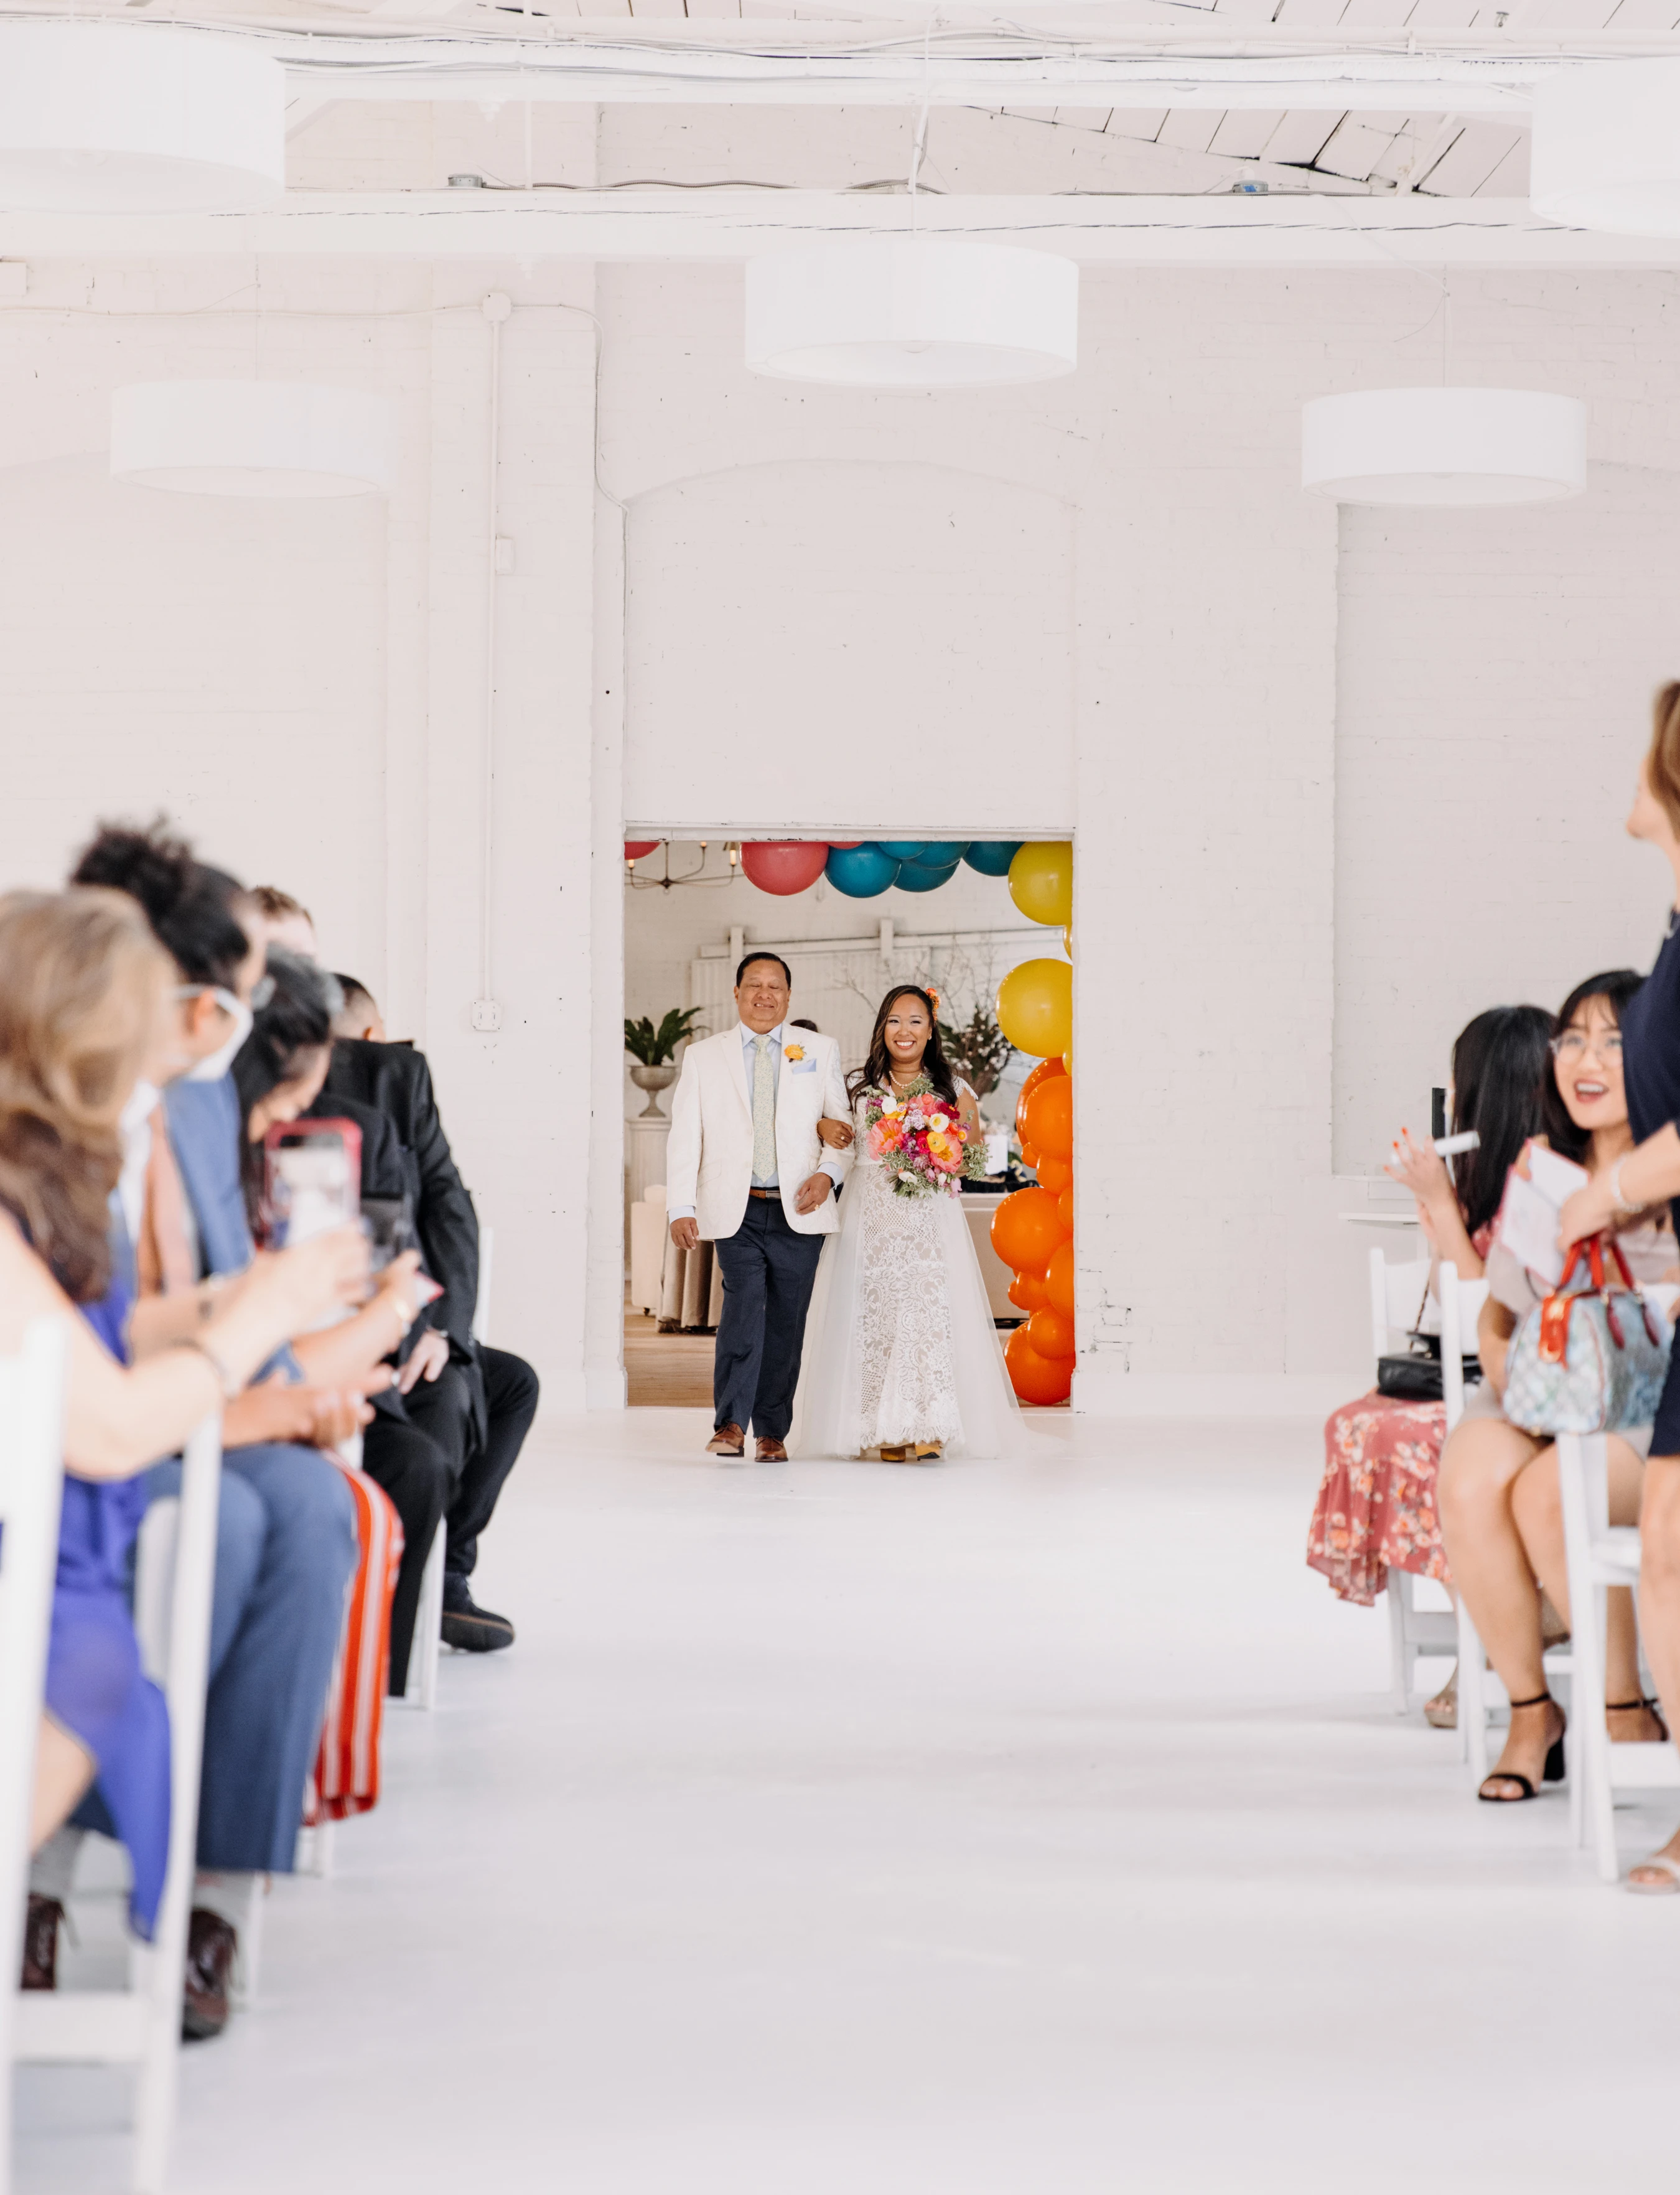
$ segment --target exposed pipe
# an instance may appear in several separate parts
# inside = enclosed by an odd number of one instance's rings
[[[498,579],[500,353],[502,327],[511,314],[511,301],[505,292],[493,291],[484,298],[482,308],[490,334],[487,512],[485,684],[482,746],[482,827],[481,995],[471,1009],[471,1026],[480,1033],[494,1034],[501,1026],[501,1007],[494,993],[493,914]]]

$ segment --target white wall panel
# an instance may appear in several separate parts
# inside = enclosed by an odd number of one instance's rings
[[[645,822],[732,822],[743,830],[852,826],[848,835],[1066,827],[1071,819],[1072,556],[1071,513],[1055,497],[984,475],[923,464],[859,461],[759,464],[677,482],[638,498],[630,515],[626,814]]]

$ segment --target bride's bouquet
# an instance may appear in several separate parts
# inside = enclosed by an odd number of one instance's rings
[[[883,1164],[896,1195],[912,1197],[961,1194],[963,1179],[984,1178],[986,1165],[984,1137],[970,1138],[955,1111],[938,1097],[929,1080],[920,1076],[901,1097],[881,1092],[868,1092],[864,1102],[864,1127],[868,1155]]]

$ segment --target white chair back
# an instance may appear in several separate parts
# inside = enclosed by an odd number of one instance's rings
[[[29,1829],[55,1567],[62,1480],[61,1446],[67,1322],[57,1319],[32,1322],[18,1356],[0,1359],[0,1974],[6,1978],[0,1996],[3,2050],[0,2054],[0,2195],[11,2187],[12,2061],[30,1854]]]
[[[162,2195],[175,2111],[181,2026],[181,1990],[195,1864],[201,1746],[214,1578],[221,1464],[220,1418],[202,1424],[186,1444],[174,1533],[157,1527],[141,1548],[142,1558],[170,1566],[167,1594],[149,1580],[140,1580],[136,1596],[150,1615],[147,1665],[160,1668],[170,1719],[171,1815],[165,1891],[152,1945],[135,1947],[129,1992],[56,1990],[14,1996],[13,2056],[21,2061],[125,2064],[137,2067],[136,2137],[131,2185],[136,2195]]]
[[[1373,1358],[1379,1357],[1404,1345],[1404,1337],[1417,1325],[1429,1278],[1432,1261],[1428,1258],[1400,1264],[1388,1263],[1380,1247],[1370,1252],[1369,1265]]]
[[[1440,1311],[1440,1339],[1443,1396],[1448,1433],[1460,1422],[1464,1407],[1464,1357],[1475,1353],[1476,1326],[1489,1291],[1486,1278],[1462,1281],[1453,1264],[1442,1263],[1437,1282]]]

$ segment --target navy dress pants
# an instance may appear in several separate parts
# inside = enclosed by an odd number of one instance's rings
[[[790,1227],[778,1192],[767,1198],[749,1195],[741,1225],[734,1236],[716,1240],[713,1251],[723,1276],[724,1296],[714,1357],[714,1430],[733,1423],[762,1438],[786,1440],[800,1364],[805,1321],[825,1235],[800,1233]]]
[[[198,1864],[214,1870],[291,1871],[306,1783],[319,1743],[327,1689],[344,1619],[345,1593],[360,1557],[352,1495],[338,1467],[315,1449],[285,1443],[230,1449],[223,1456],[198,1837]],[[171,1460],[146,1474],[150,1498],[179,1494],[181,1465]]]

